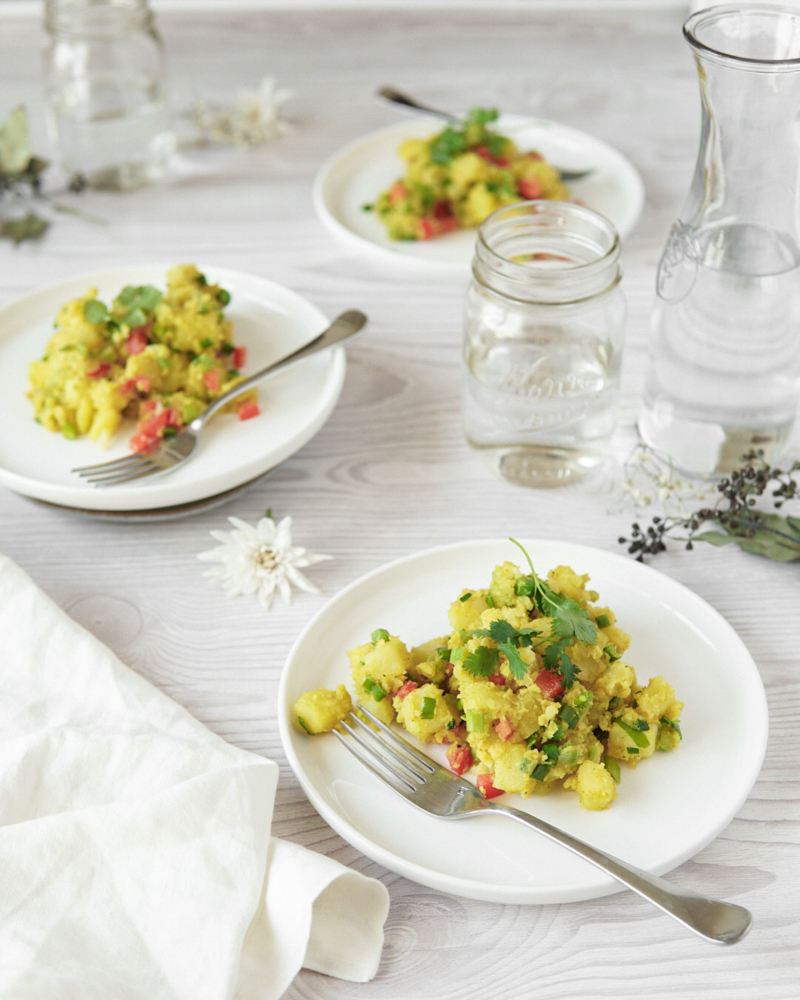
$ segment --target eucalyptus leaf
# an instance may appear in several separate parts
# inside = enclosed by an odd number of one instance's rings
[[[32,156],[29,142],[27,114],[24,106],[19,106],[12,111],[0,128],[0,172],[8,174],[22,174],[28,166]]]
[[[0,236],[10,239],[17,245],[26,240],[38,238],[49,228],[50,222],[30,211],[26,216],[16,219],[0,221]]]
[[[734,536],[713,531],[709,531],[704,533],[693,535],[693,541],[704,541],[715,546],[722,546],[735,541]]]
[[[786,516],[786,521],[791,530],[800,537],[800,518],[790,516]]]
[[[756,539],[740,539],[736,538],[735,542],[743,551],[764,556],[775,562],[790,562],[800,560],[800,548],[795,548],[781,544],[768,544]]]

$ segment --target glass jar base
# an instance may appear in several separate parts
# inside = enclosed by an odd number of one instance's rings
[[[731,427],[714,421],[704,421],[673,417],[666,423],[660,413],[645,406],[639,419],[637,429],[643,442],[666,458],[677,472],[694,477],[727,475],[742,465],[744,456],[754,451],[763,453],[764,460],[773,465],[786,454],[794,424],[760,428]]]
[[[492,448],[480,447],[476,448],[503,479],[514,484],[529,488],[548,489],[566,486],[576,483],[601,463],[602,455],[573,449],[543,446],[507,446]]]
[[[164,165],[160,163],[131,162],[102,168],[84,173],[76,173],[85,183],[88,187],[99,190],[118,191],[131,191],[157,181],[163,176],[165,169]]]

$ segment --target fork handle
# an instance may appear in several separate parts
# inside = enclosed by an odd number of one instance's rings
[[[309,356],[330,348],[350,339],[363,329],[367,322],[367,315],[357,310],[351,310],[341,314],[323,331],[307,344],[290,354],[248,377],[212,402],[189,426],[193,431],[198,432],[211,417],[230,401],[267,378],[295,365]]]
[[[528,826],[588,861],[654,904],[667,914],[701,937],[713,942],[731,944],[741,939],[748,930],[753,916],[743,907],[703,896],[690,890],[680,888],[658,877],[647,873],[577,839],[536,817],[511,807],[487,803],[487,809],[502,813]]]

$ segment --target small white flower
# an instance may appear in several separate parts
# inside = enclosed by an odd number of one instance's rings
[[[257,90],[243,88],[238,91],[234,103],[228,106],[217,106],[204,101],[196,101],[191,110],[191,115],[201,143],[226,145],[232,144],[245,148],[257,147],[281,135],[289,128],[288,123],[280,118],[281,107],[291,95],[290,90],[276,90],[274,79],[266,75]]]
[[[211,531],[211,536],[223,544],[198,555],[198,559],[219,564],[205,571],[204,576],[220,582],[229,597],[255,593],[268,611],[276,590],[287,604],[291,603],[291,585],[312,594],[320,591],[298,570],[332,558],[331,556],[311,553],[304,548],[292,546],[291,517],[285,517],[277,526],[271,517],[263,517],[255,526],[231,516],[228,521],[235,527],[233,531]]]

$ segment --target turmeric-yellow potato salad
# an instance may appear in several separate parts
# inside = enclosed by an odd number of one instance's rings
[[[498,133],[491,125],[499,117],[496,110],[474,108],[461,122],[452,122],[442,131],[427,139],[409,138],[400,145],[398,152],[405,164],[405,174],[379,196],[373,205],[364,205],[365,210],[373,211],[386,227],[390,240],[426,240],[464,228],[476,228],[493,212],[503,206],[524,200],[548,199],[566,201],[571,196],[558,170],[535,151],[520,151],[512,139]]]
[[[450,633],[411,649],[384,628],[375,629],[369,641],[348,652],[356,701],[386,724],[398,723],[421,742],[448,744],[447,762],[456,775],[475,772],[478,787],[487,799],[506,793],[548,794],[556,785],[577,793],[583,809],[604,810],[615,800],[623,762],[633,769],[656,752],[673,751],[682,739],[679,718],[682,707],[671,686],[659,675],[643,686],[624,656],[631,639],[617,624],[612,609],[598,605],[599,594],[587,588],[589,577],[560,565],[541,578],[529,561],[527,574],[509,561],[495,568],[488,588],[463,590],[449,608]],[[342,684],[336,691],[317,690],[304,693],[293,707],[298,725],[311,735],[331,731],[353,708],[350,694]]]
[[[180,265],[168,270],[166,293],[151,285],[124,287],[109,306],[97,299],[97,288],[63,305],[54,322],[55,331],[41,358],[29,365],[30,398],[36,420],[47,429],[72,440],[85,434],[105,448],[125,416],[139,423],[129,443],[134,452],[150,451],[162,438],[176,435],[214,400],[243,380],[239,370],[245,363],[245,348],[233,346],[233,324],[223,315],[230,298],[228,291],[208,281],[194,265]],[[260,414],[255,389],[236,397],[224,409],[246,420]]]

